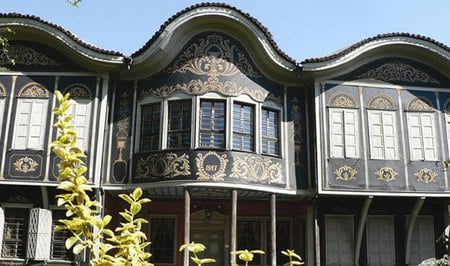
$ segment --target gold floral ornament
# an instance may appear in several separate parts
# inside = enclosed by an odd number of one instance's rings
[[[250,155],[248,156],[238,156],[234,158],[232,168],[232,172],[231,177],[244,179],[249,181],[256,182],[263,184],[284,184],[285,182],[281,165],[282,164],[273,162],[271,159],[259,156]]]
[[[26,156],[19,159],[14,163],[12,164],[16,167],[15,168],[16,171],[25,173],[34,172],[37,170],[37,166],[39,165],[35,160]]]
[[[432,170],[427,168],[422,168],[424,169],[421,169],[417,172],[414,174],[417,178],[418,183],[419,182],[423,182],[427,184],[431,182],[436,182],[436,178],[438,175],[437,173]]]
[[[353,168],[349,166],[345,165],[335,170],[334,174],[336,174],[336,180],[345,180],[343,181],[355,180],[357,179],[356,175],[358,172]]]
[[[139,158],[137,165],[137,173],[139,177],[144,178],[151,178],[160,177],[171,178],[177,176],[186,176],[191,174],[190,170],[189,155],[185,154],[178,155],[174,153],[167,153],[163,154],[153,154],[144,159],[145,158]]]
[[[399,173],[394,170],[393,168],[386,166],[379,169],[375,172],[375,175],[378,176],[378,179],[384,181],[388,182],[396,180],[396,177]]]
[[[217,181],[223,181],[226,174],[226,168],[228,161],[226,154],[219,155],[217,152],[210,151],[205,154],[199,153],[196,158],[197,172],[197,176],[198,176],[197,180],[202,181],[210,181],[208,180]]]

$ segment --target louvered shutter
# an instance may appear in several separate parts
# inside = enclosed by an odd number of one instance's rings
[[[423,135],[423,139],[425,160],[429,161],[433,161],[437,160],[437,149],[436,145],[434,121],[434,114],[432,113],[425,113],[421,114],[421,122]]]
[[[424,156],[422,148],[423,144],[422,143],[422,135],[421,131],[420,114],[418,113],[409,113],[407,114],[408,130],[409,138],[410,154],[411,160],[423,160]]]
[[[384,159],[383,135],[383,129],[382,116],[381,111],[377,111],[369,110],[368,113],[369,130],[370,140],[370,154],[372,159]]]
[[[37,208],[33,208],[30,212],[29,227],[28,233],[27,250],[27,258],[37,260],[48,260],[50,257],[51,233],[52,231],[52,214],[50,210]]]
[[[366,229],[367,231],[367,235],[368,265],[395,265],[395,255],[394,222],[392,216],[371,216],[373,217],[368,217]]]
[[[397,159],[398,157],[398,150],[396,124],[395,112],[391,111],[383,111],[382,113],[383,131],[384,155],[384,159]]]
[[[424,260],[430,258],[435,257],[435,249],[434,230],[434,226],[433,217],[429,216],[418,216],[416,219],[411,239],[410,246],[410,256],[409,265],[417,265]]]

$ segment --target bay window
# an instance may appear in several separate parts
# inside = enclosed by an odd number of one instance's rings
[[[140,137],[141,143],[141,150],[155,150],[159,149],[160,133],[160,103],[151,104],[142,106],[141,129],[141,133]]]
[[[200,137],[199,141],[200,147],[221,148],[225,148],[225,101],[209,100],[201,100],[200,107]]]
[[[237,150],[254,151],[254,110],[253,106],[248,105],[240,103],[234,103],[233,106],[233,148]]]
[[[191,109],[192,104],[191,100],[185,100],[181,101],[169,101],[168,134],[167,138],[168,140],[168,148],[186,148],[190,147],[191,139],[191,118],[192,114]]]
[[[279,155],[280,152],[279,147],[279,113],[274,110],[266,108],[262,108],[261,113],[261,135],[262,153],[265,154],[275,155]]]

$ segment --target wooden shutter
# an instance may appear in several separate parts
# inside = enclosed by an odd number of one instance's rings
[[[353,216],[342,216],[328,215],[325,217],[326,227],[326,265],[353,265],[354,252],[354,233]]]
[[[344,125],[343,114],[342,110],[332,109],[330,108],[329,112],[330,116],[330,131],[331,153],[331,157],[340,158],[344,158],[345,147],[344,136]]]
[[[75,127],[77,132],[77,136],[78,144],[84,151],[88,150],[90,132],[90,100],[77,100],[77,104],[71,106],[68,112],[73,118],[73,123]]]
[[[357,112],[356,110],[344,110],[344,119],[345,125],[344,123],[345,141],[345,151],[346,157],[351,158],[357,158],[358,156],[358,150],[359,146],[358,135]]]
[[[412,235],[410,246],[410,256],[409,265],[417,265],[421,262],[426,259],[435,257],[435,251],[434,228],[433,216],[418,216],[416,219]]]
[[[432,113],[408,113],[407,117],[408,121],[408,133],[409,133],[411,160],[422,160],[433,161],[437,160],[437,151],[435,135],[434,114]]]
[[[396,121],[395,112],[391,111],[382,111],[383,127],[384,159],[397,159],[398,157],[398,145],[397,138]]]
[[[47,115],[47,106],[48,102],[47,99],[19,99],[17,103],[17,107],[15,124],[15,128],[13,140],[13,149],[28,149],[43,150],[45,131],[47,125],[46,121]]]
[[[357,119],[358,115],[357,110],[347,109],[336,109],[330,108],[329,112],[330,116],[330,132],[331,152],[331,156],[337,158],[357,158],[359,155],[358,123]]]
[[[435,136],[436,136],[434,124],[434,113],[422,113],[421,116],[421,122],[423,135],[424,153],[425,158],[424,159],[428,161],[433,161],[437,160],[437,155],[436,140]]]
[[[368,217],[366,229],[367,231],[367,243],[368,265],[395,265],[395,245],[394,222],[392,216],[372,216]]]
[[[368,110],[368,115],[369,128],[370,142],[370,150],[371,158],[374,159],[384,159],[383,135],[383,129],[382,116],[381,111]]]

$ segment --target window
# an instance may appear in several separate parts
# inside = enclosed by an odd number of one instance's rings
[[[239,150],[250,151],[254,151],[254,109],[252,106],[239,103],[234,103],[233,108],[233,148]]]
[[[3,233],[2,253],[2,257],[17,258],[25,258],[26,252],[26,248],[28,228],[28,224],[29,214],[30,210],[25,208],[5,208],[5,221]]]
[[[261,236],[261,225],[260,221],[242,220],[238,222],[237,229],[238,233],[237,238],[237,250],[245,250],[243,249],[252,250],[259,250],[263,249],[262,245]],[[260,265],[261,263],[261,255],[256,255],[253,260],[253,264]]]
[[[436,136],[435,128],[434,113],[416,112],[407,113],[408,130],[410,145],[410,156],[411,160],[437,161],[437,149],[435,136]]]
[[[283,265],[289,261],[286,256],[282,255],[281,251],[285,251],[288,249],[292,249],[291,234],[292,236],[291,225],[290,221],[286,220],[276,221],[276,247],[277,265]],[[271,226],[270,222],[267,222],[267,245],[268,243],[267,252],[268,255],[267,258],[270,262],[272,246],[271,236],[270,234],[271,232]]]
[[[347,215],[325,215],[326,245],[325,243],[326,251],[326,265],[353,265],[354,234],[353,216]]]
[[[358,117],[357,109],[329,108],[330,124],[330,141],[331,157],[338,158],[358,158],[359,154],[358,123],[357,119]]]
[[[279,155],[279,113],[276,111],[264,108],[261,111],[261,120],[262,118],[261,127],[262,153],[267,154],[275,155]]]
[[[369,216],[367,219],[366,231],[367,237],[367,255],[368,265],[396,265],[395,256],[395,242],[394,221],[392,216]]]
[[[41,85],[36,83],[32,83],[27,85],[19,91],[17,101],[15,116],[14,130],[12,148],[20,150],[28,149],[43,150],[47,123],[48,103],[48,91]]]
[[[73,123],[77,132],[77,142],[80,147],[86,151],[88,150],[89,146],[90,127],[91,107],[91,94],[89,90],[85,87],[81,85],[74,85],[67,89],[65,93],[70,93],[71,98],[76,101],[76,105],[71,105],[67,113],[73,117]]]
[[[414,226],[411,238],[409,258],[409,265],[418,265],[424,260],[430,258],[435,257],[435,247],[434,222],[432,216],[417,216]],[[407,222],[410,217],[407,217]]]
[[[371,159],[383,159],[387,160],[392,159],[398,159],[398,147],[396,125],[395,111],[373,110],[368,110],[368,117],[370,141],[370,149]]]
[[[61,224],[57,221],[60,219],[66,219],[65,212],[64,210],[56,210],[52,212],[52,230],[51,247],[50,258],[52,259],[74,261],[74,255],[71,248],[69,251],[65,247],[65,240],[71,236],[70,232],[66,230],[55,232],[53,229],[56,225]]]
[[[150,218],[151,228],[151,240],[150,251],[152,254],[152,262],[157,263],[174,263],[175,243],[175,220],[172,218]]]
[[[225,101],[220,101],[202,100],[200,110],[200,147],[221,148],[225,148]]]
[[[154,104],[146,105],[142,107],[141,127],[141,137],[140,135],[141,143],[141,150],[155,150],[159,149],[160,131],[160,103],[156,103]]]
[[[191,111],[192,103],[189,99],[188,101],[169,101],[169,118],[168,141],[168,148],[189,148],[191,141],[191,115],[192,117]]]

